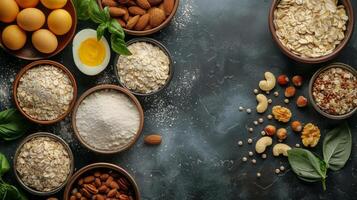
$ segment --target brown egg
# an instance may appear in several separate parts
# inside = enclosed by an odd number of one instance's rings
[[[35,31],[32,35],[32,43],[37,50],[43,53],[50,53],[54,52],[57,48],[58,44],[57,38],[53,33],[46,29],[42,29]]]
[[[71,16],[66,10],[62,9],[58,9],[53,11],[49,14],[47,21],[47,24],[50,30],[57,35],[63,35],[65,34],[71,29],[72,25],[72,18]]]
[[[15,25],[9,25],[3,30],[2,35],[2,41],[4,45],[8,48],[12,50],[18,50],[22,48],[25,45],[27,37],[25,31],[22,30],[19,26]]]
[[[20,27],[26,31],[34,31],[40,29],[44,24],[46,19],[44,13],[40,10],[36,8],[25,8],[18,14],[17,19],[17,23]]]
[[[3,22],[8,23],[13,22],[16,18],[16,17],[19,12],[19,8],[15,0],[0,0],[0,21]]]
[[[36,7],[39,2],[39,0],[16,0],[17,4],[22,8],[32,8]]]

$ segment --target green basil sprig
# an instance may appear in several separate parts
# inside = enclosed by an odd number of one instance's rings
[[[7,141],[14,140],[20,137],[24,134],[28,127],[28,123],[27,122],[16,109],[10,109],[0,112],[0,138],[5,140]]]
[[[123,29],[120,25],[117,20],[111,18],[109,12],[109,7],[105,7],[102,11],[95,0],[74,0],[74,4],[76,8],[77,12],[78,19],[83,20],[90,20],[98,24],[97,31],[97,39],[100,40],[104,34],[107,29],[111,35],[111,46],[114,51],[119,54],[124,55],[131,55],[131,52],[127,48],[126,44],[124,40],[125,38],[125,34]]]
[[[27,197],[20,191],[14,186],[9,184],[5,183],[2,178],[3,175],[10,170],[10,167],[8,161],[5,156],[1,152],[0,154],[0,199],[3,200],[27,200]]]
[[[340,170],[346,163],[350,156],[352,148],[352,138],[350,130],[346,122],[326,134],[323,143],[323,160],[311,152],[307,150],[299,148],[295,148],[288,151],[288,159],[294,173],[298,175],[298,178],[307,182],[313,182],[322,181],[323,189],[326,190],[326,186],[327,170],[330,169],[334,171]]]

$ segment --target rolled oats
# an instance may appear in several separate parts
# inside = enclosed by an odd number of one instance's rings
[[[51,138],[43,136],[39,136],[32,139],[24,144],[21,148],[17,158],[16,166],[16,170],[19,174],[20,178],[24,184],[38,191],[45,192],[53,191],[62,185],[66,180],[70,173],[71,165],[69,155],[67,151],[63,145],[59,142]]]
[[[117,68],[120,79],[123,84],[128,88],[133,91],[146,94],[154,92],[158,90],[163,87],[166,83],[169,77],[170,67],[169,69],[170,61],[167,55],[158,47],[146,42],[136,42],[136,43],[129,45],[128,48],[131,51],[132,55],[128,56],[120,56],[118,61]]]
[[[281,0],[274,13],[274,23],[276,31],[276,34],[282,44],[293,53],[301,57],[316,58],[324,56],[332,53],[345,37],[346,23],[347,25],[348,18],[346,11],[343,5],[338,5],[338,0]]]
[[[73,93],[74,89],[70,79],[62,70],[57,67],[50,65],[42,65],[29,69],[21,78],[17,90],[17,96],[19,104],[23,111],[31,117],[38,120],[52,120],[56,119],[63,114],[68,110],[69,106],[73,99]]]

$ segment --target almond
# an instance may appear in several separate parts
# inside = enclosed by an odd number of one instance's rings
[[[108,187],[107,186],[103,184],[103,185],[98,188],[98,191],[101,193],[105,193],[107,191]]]
[[[128,29],[133,29],[134,27],[137,23],[140,17],[140,15],[137,15],[133,17],[128,20],[126,27]]]
[[[107,195],[107,197],[112,198],[110,197],[115,197],[115,196],[117,193],[117,189],[113,189],[109,191]]]
[[[116,7],[110,7],[109,10],[110,15],[113,17],[117,17],[124,16],[127,12],[125,9]]]
[[[147,10],[148,9],[151,7],[150,2],[149,4],[148,0],[138,0],[136,1],[137,5],[138,5],[142,8]]]
[[[132,6],[128,8],[129,13],[133,15],[142,15],[146,14],[146,10],[145,10],[140,7],[136,6]]]
[[[96,195],[96,198],[94,199],[99,200],[105,200],[106,198],[102,195]]]
[[[119,0],[117,1],[121,4],[125,4],[129,2],[131,0]]]
[[[134,28],[135,30],[140,31],[144,30],[145,28],[149,23],[150,18],[150,14],[146,14],[142,16],[141,16]]]
[[[94,176],[88,176],[84,178],[83,182],[87,184],[90,183],[94,182],[95,178]]]
[[[127,3],[128,6],[136,6],[137,5],[134,0],[129,0]]]
[[[156,27],[160,25],[165,19],[166,18],[165,15],[164,11],[158,8],[153,8],[150,12],[150,24],[152,27]]]
[[[151,145],[157,145],[161,143],[162,139],[162,137],[161,136],[156,134],[151,134],[153,135],[149,135],[144,138],[145,143]]]
[[[151,6],[155,6],[160,4],[162,1],[163,0],[148,0],[148,2],[149,2]]]
[[[123,7],[127,12],[126,13],[123,17],[123,18],[126,23],[129,19],[130,15],[128,9],[129,8]]]
[[[153,28],[148,24],[144,29],[145,30],[149,30]]]
[[[117,182],[116,181],[112,181],[109,186],[110,188],[115,189],[119,189],[119,186]]]
[[[102,4],[104,7],[107,6],[111,7],[115,7],[119,5],[116,1],[112,0],[102,0]]]
[[[105,181],[109,178],[109,174],[105,174],[107,173],[103,174],[100,176],[101,181]]]
[[[126,27],[126,22],[123,20],[119,18],[116,18],[116,19],[123,29],[124,28]]]
[[[163,4],[164,10],[166,15],[170,15],[174,7],[175,0],[164,0]]]

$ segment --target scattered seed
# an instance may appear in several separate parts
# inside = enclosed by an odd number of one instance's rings
[[[246,108],[246,112],[249,114],[252,112],[250,108],[248,108],[247,110]]]
[[[280,171],[284,171],[285,169],[285,167],[284,166],[280,166]]]
[[[244,162],[248,161],[247,160],[247,157],[243,157],[242,160]]]
[[[247,142],[248,142],[250,145],[253,141],[250,137]]]
[[[290,102],[289,99],[284,99],[284,102],[287,104]]]
[[[258,121],[254,121],[254,123],[253,121],[254,125],[258,125]]]
[[[244,109],[241,105],[239,108],[239,111],[243,111]]]
[[[264,121],[264,119],[263,118],[259,118],[258,121],[259,123],[263,123]]]
[[[254,164],[256,164],[256,159],[252,159],[251,162]]]
[[[260,156],[264,159],[268,158],[267,157],[267,154],[263,154]]]
[[[278,97],[279,95],[279,94],[276,90],[274,93],[274,96]]]
[[[256,95],[257,93],[258,95],[259,91],[258,89],[254,89],[253,93],[254,92]]]
[[[238,145],[241,146],[243,145],[243,141],[238,141]]]
[[[261,132],[262,137],[263,136],[267,135],[266,134],[264,130],[262,131]]]
[[[300,147],[300,144],[296,143],[298,144],[294,145],[298,148]]]
[[[270,113],[267,117],[270,121],[273,117]]]
[[[271,93],[268,91],[266,91],[266,94],[269,95]]]
[[[249,154],[249,156],[253,156],[255,154],[251,151],[247,154]]]
[[[260,178],[261,177],[261,173],[257,173],[257,177]]]
[[[278,174],[280,173],[280,169],[276,168],[278,169],[275,169],[275,173]]]
[[[253,128],[249,128],[248,130],[249,132],[253,132],[255,130]]]
[[[271,104],[272,103],[272,99],[268,99],[268,103]]]

